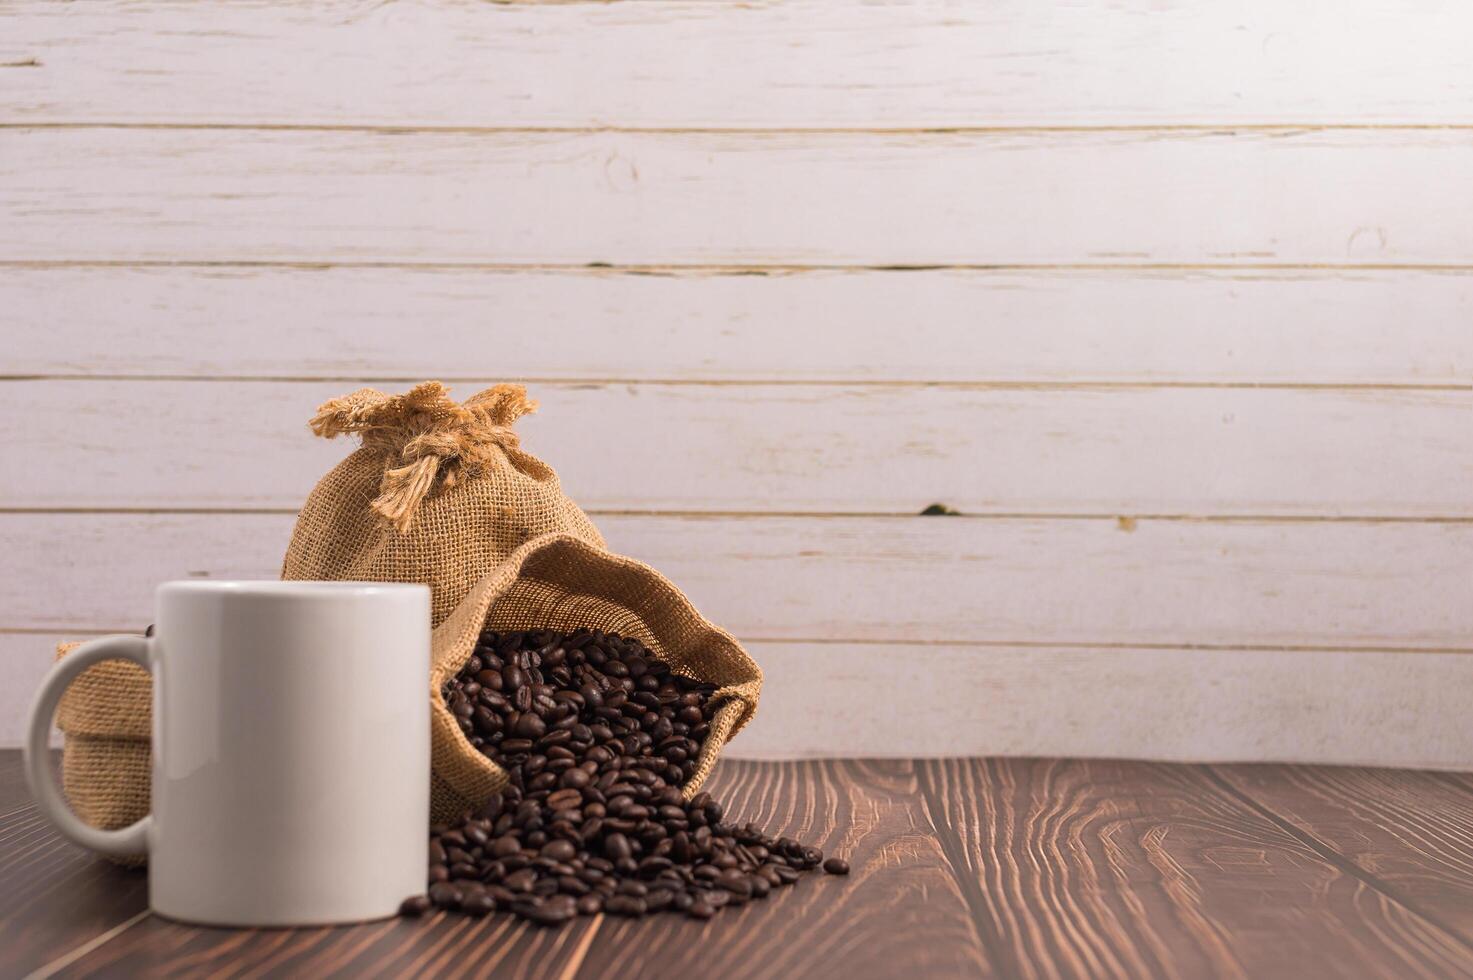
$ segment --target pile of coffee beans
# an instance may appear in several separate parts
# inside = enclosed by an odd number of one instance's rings
[[[704,791],[686,801],[679,787],[692,776],[715,710],[714,686],[677,674],[635,639],[589,629],[567,633],[550,631],[484,632],[465,668],[444,687],[445,700],[471,744],[509,771],[511,784],[483,808],[450,825],[432,827],[428,895],[406,899],[403,912],[418,915],[433,906],[479,915],[502,909],[547,926],[597,912],[634,917],[667,909],[705,920],[724,907],[762,898],[820,865],[831,874],[847,874],[849,865],[786,837],[771,838],[752,826],[727,823],[722,807]]]

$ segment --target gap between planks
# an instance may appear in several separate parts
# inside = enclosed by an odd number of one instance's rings
[[[857,520],[929,519],[1003,521],[1115,522],[1123,533],[1137,530],[1141,521],[1210,524],[1432,524],[1459,525],[1473,523],[1473,515],[1213,514],[1086,512],[1011,512],[1007,511],[934,514],[922,514],[910,511],[755,511],[588,508],[584,512],[593,517],[641,517],[696,520]],[[300,509],[292,507],[174,507],[0,506],[0,515],[296,515]]]
[[[784,387],[915,389],[1064,391],[1185,389],[1222,390],[1409,391],[1473,391],[1473,379],[1466,383],[1261,381],[1136,380],[1082,379],[1066,381],[899,379],[893,380],[817,378],[723,378],[719,379],[588,377],[531,377],[510,375],[504,381],[533,385],[553,385],[586,387],[631,386],[695,388]],[[222,374],[0,373],[0,382],[128,382],[151,383],[184,382],[232,383],[359,383],[363,382],[416,384],[423,379],[416,375],[236,375]],[[484,383],[486,377],[437,374],[437,379],[446,383]]]
[[[908,647],[1105,651],[1220,652],[1307,654],[1322,653],[1353,653],[1457,656],[1473,654],[1473,647],[1432,647],[1374,646],[1341,644],[1327,645],[1220,644],[1204,643],[1138,643],[1114,641],[1060,641],[1008,639],[955,640],[949,639],[894,639],[815,637],[772,637],[744,634],[741,641],[754,644],[793,645]],[[0,627],[0,635],[45,636],[68,634],[79,636],[102,636],[136,632],[136,625],[111,628],[83,627]]]
[[[529,124],[495,125],[332,123],[114,121],[102,120],[52,121],[0,120],[0,130],[118,130],[312,132],[360,133],[391,135],[442,134],[465,135],[522,134],[749,135],[817,135],[936,136],[982,134],[1141,133],[1230,135],[1238,133],[1281,135],[1328,132],[1384,132],[1473,131],[1473,122],[1396,123],[1248,122],[1056,124],[980,124],[967,122],[882,126],[763,125],[757,124],[727,125],[702,124],[651,126],[604,124]]]
[[[1143,260],[1136,262],[1065,262],[825,263],[772,262],[747,264],[574,262],[484,262],[453,260],[320,260],[149,258],[112,259],[93,257],[30,259],[0,256],[0,268],[42,269],[63,268],[140,268],[329,270],[334,269],[370,269],[576,273],[609,275],[680,276],[772,276],[843,272],[891,272],[896,273],[951,271],[974,272],[1224,272],[1250,274],[1256,272],[1363,272],[1367,271],[1473,273],[1473,263],[1441,262],[1164,262]]]

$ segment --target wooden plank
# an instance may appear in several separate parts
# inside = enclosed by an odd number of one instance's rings
[[[858,640],[884,643],[939,642],[1044,645],[1355,649],[1465,649],[1473,626],[1473,604],[1466,601],[1473,551],[1473,523],[1141,521],[1128,531],[1102,520],[681,517],[602,515],[597,519],[614,550],[650,562],[678,584],[710,618],[748,640]],[[0,579],[0,630],[136,629],[148,622],[154,583],[179,577],[276,577],[294,518],[288,514],[0,513],[0,535],[12,564],[26,574]]]
[[[532,385],[543,411],[517,424],[528,449],[554,464],[573,499],[594,510],[915,514],[937,501],[968,514],[1473,516],[1473,389],[1415,391],[1370,389],[1001,387],[572,384]],[[305,424],[320,403],[354,389],[359,382],[169,382],[110,380],[0,381],[0,438],[25,465],[0,470],[0,505],[11,507],[298,507],[317,480],[354,448],[350,441],[314,439]],[[466,398],[483,382],[454,386]]]
[[[0,165],[0,260],[359,262],[882,265],[999,264],[1466,264],[1473,256],[1463,217],[1473,209],[1473,135],[1463,130],[1019,132],[913,133],[439,132],[109,128],[11,129]]]
[[[738,759],[852,758],[962,756],[1062,756],[1192,761],[1287,761],[1473,769],[1473,734],[1467,726],[1464,693],[1473,682],[1473,656],[1457,654],[1219,649],[833,643],[758,641],[746,645],[766,674],[760,712],[725,754]],[[0,747],[20,745],[27,711],[57,642],[87,638],[88,634],[59,632],[51,635],[0,633]],[[883,704],[873,701],[876,690],[886,691]]]
[[[1385,884],[1403,904],[1473,941],[1473,833],[1473,793],[1439,775],[1380,769],[1291,766],[1217,766],[1213,772],[1258,807]],[[1473,768],[1472,758],[1463,768]]]
[[[15,375],[404,379],[490,377],[502,372],[543,379],[1145,383],[1150,382],[1468,385],[1473,377],[1473,273],[1357,270],[972,270],[640,273],[600,269],[542,270],[315,267],[127,267],[63,266],[9,268],[0,279],[0,334],[9,339],[2,370]],[[413,325],[433,325],[429,344]]]
[[[1473,944],[1409,909],[1378,888],[1372,878],[1352,875],[1193,768],[1103,761],[1013,760],[941,760],[921,763],[921,780],[942,824],[958,835],[950,853],[972,875],[969,895],[984,934],[996,934],[1005,971],[1018,976],[1365,976],[1390,977],[1462,975],[1473,969]]]
[[[988,976],[999,972],[973,925],[962,891],[927,812],[914,805],[919,792],[912,761],[888,762],[811,762],[757,765],[723,762],[713,778],[712,792],[735,818],[844,856],[854,869],[848,878],[810,877],[730,916],[724,913],[707,925],[676,921],[658,929],[632,921],[607,921],[595,939],[580,976],[718,976],[851,978],[857,980],[903,976]]]
[[[62,840],[29,802],[0,815],[0,976],[21,977],[41,968],[69,950],[125,924],[146,910],[147,878],[141,871],[120,868]],[[21,777],[18,764],[5,790],[11,794]],[[20,753],[3,753],[16,758]]]
[[[733,758],[1017,756],[1052,756],[1200,761],[1303,762],[1473,769],[1473,737],[1466,720],[1466,693],[1473,684],[1473,655],[1321,651],[1214,650],[1023,646],[755,642],[748,647],[765,674],[760,712],[726,752]]]
[[[1013,124],[1401,122],[1473,122],[1473,83],[1465,50],[1466,10],[1455,2],[1360,0],[1337,4],[1332,17],[1316,7],[1257,0],[1217,5],[1174,0],[1149,5],[1091,5],[1063,10],[1022,0],[956,5],[919,0],[857,5],[801,0],[761,5],[686,1],[644,5],[460,5],[445,1],[381,7],[348,2],[296,4],[283,0],[207,10],[187,3],[112,0],[65,8],[35,0],[8,5],[0,64],[12,65],[0,90],[0,120],[412,125],[859,126],[941,126]]]

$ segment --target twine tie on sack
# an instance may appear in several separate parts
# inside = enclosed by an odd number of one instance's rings
[[[384,456],[386,462],[377,497],[370,506],[402,533],[409,531],[422,502],[438,486],[449,489],[465,477],[478,475],[499,460],[506,460],[540,478],[539,466],[519,450],[520,438],[511,425],[537,408],[522,386],[503,384],[484,390],[461,404],[450,398],[447,386],[433,380],[419,385],[404,394],[392,396],[368,387],[322,404],[310,424],[314,434],[326,438],[353,433],[359,434],[364,448]]]

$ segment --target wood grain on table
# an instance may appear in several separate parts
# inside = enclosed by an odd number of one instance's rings
[[[1468,831],[1473,785],[1457,775],[1391,770],[1290,766],[1212,766],[1081,760],[953,759],[921,761],[722,762],[710,787],[734,815],[850,858],[849,878],[813,875],[765,900],[701,923],[668,914],[636,922],[595,916],[560,930],[539,929],[498,914],[480,920],[444,915],[331,929],[225,930],[174,925],[146,913],[145,874],[117,869],[60,841],[27,802],[17,802],[0,819],[0,976],[405,975],[589,978],[612,977],[930,977],[1015,976],[1429,977],[1473,974],[1473,848]],[[0,801],[16,796],[20,770],[13,752],[0,754]]]

